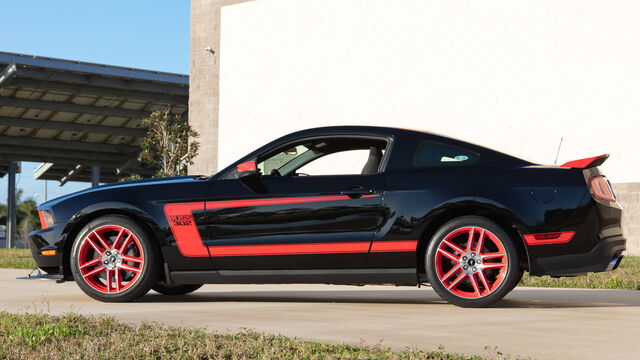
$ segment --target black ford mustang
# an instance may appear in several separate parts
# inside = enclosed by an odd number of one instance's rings
[[[62,274],[65,280],[73,279],[88,296],[104,301],[128,301],[141,297],[152,288],[163,294],[186,294],[206,283],[299,283],[429,285],[446,300],[459,306],[480,307],[496,302],[515,287],[525,270],[535,276],[546,275],[561,276],[613,270],[619,265],[626,242],[621,231],[621,209],[607,180],[597,167],[607,159],[606,155],[569,162],[561,166],[540,165],[473,144],[429,133],[393,128],[348,126],[310,129],[288,135],[263,146],[212,177],[194,176],[124,182],[94,188],[47,202],[39,207],[42,229],[30,234],[30,248],[39,267],[50,274]]]

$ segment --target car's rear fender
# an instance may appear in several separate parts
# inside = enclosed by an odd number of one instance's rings
[[[514,213],[504,206],[486,200],[474,198],[463,199],[461,198],[441,205],[429,213],[421,225],[419,225],[421,234],[418,244],[416,255],[417,257],[416,262],[419,273],[424,273],[424,255],[427,247],[433,235],[439,228],[447,222],[463,216],[478,216],[486,218],[494,222],[504,229],[510,236],[514,242],[518,250],[518,254],[521,262],[520,266],[525,269],[529,269],[529,258],[527,250],[518,227],[521,222]]]

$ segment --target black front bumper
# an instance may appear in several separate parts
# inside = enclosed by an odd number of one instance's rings
[[[60,237],[59,232],[55,227],[34,231],[29,234],[29,247],[37,267],[49,274],[62,274],[63,256],[63,247],[61,242],[59,241]],[[53,250],[56,249],[56,255],[48,256],[41,255],[40,251],[45,250]]]
[[[626,248],[626,239],[621,235],[602,239],[597,246],[587,253],[557,256],[540,258],[531,260],[532,275],[537,276],[547,275],[556,276],[567,276],[580,275],[592,272],[600,272],[614,270],[619,264],[622,257],[622,253]]]

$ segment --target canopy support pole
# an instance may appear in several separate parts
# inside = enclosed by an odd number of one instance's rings
[[[16,181],[15,183],[16,175],[17,165],[15,161],[8,161],[8,182],[7,195],[8,193],[7,202],[7,218],[6,241],[6,247],[11,248],[15,246],[16,238],[16,225],[17,220],[16,215]]]
[[[99,186],[100,180],[100,167],[98,166],[92,166],[91,169],[91,181],[92,187],[96,187]]]

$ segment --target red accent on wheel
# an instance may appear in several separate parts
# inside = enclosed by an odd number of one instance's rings
[[[105,225],[91,232],[81,241],[78,257],[79,270],[85,282],[94,289],[103,293],[118,293],[126,290],[138,281],[144,265],[144,251],[139,239],[133,232],[121,226],[115,225]]]
[[[451,232],[442,240],[437,249],[435,260],[436,273],[441,284],[451,293],[462,298],[473,299],[484,297],[494,292],[502,283],[505,279],[508,267],[508,259],[506,250],[501,240],[491,232],[481,227],[462,227]]]

